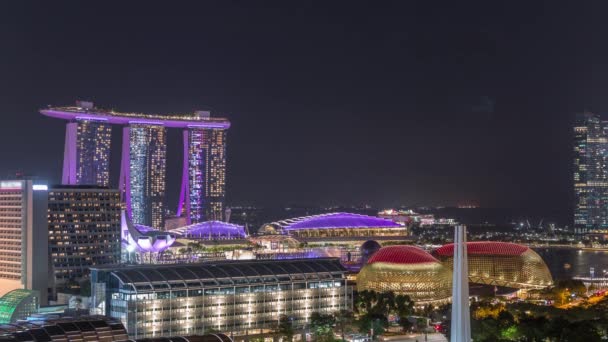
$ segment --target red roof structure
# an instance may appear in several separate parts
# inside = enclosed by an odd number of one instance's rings
[[[395,246],[390,246],[384,247],[372,255],[372,257],[368,260],[367,264],[371,264],[378,262],[400,264],[412,264],[425,263],[440,262],[426,251],[414,246],[402,245],[397,245]]]
[[[467,242],[467,255],[494,255],[517,256],[521,255],[526,252],[529,248],[525,246],[513,243],[488,241],[477,241],[473,242]],[[433,252],[434,255],[445,257],[451,257],[454,253],[454,244],[446,244]]]

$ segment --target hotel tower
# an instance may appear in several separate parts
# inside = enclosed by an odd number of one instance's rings
[[[109,158],[111,142],[111,128],[112,124],[122,126],[122,143],[119,188],[122,192],[127,211],[135,223],[163,229],[165,216],[168,208],[166,201],[166,183],[167,129],[183,129],[184,157],[179,201],[176,212],[178,216],[183,216],[189,224],[209,220],[223,220],[224,212],[226,165],[226,131],[231,125],[226,118],[213,118],[208,111],[198,111],[193,114],[175,115],[124,113],[96,108],[93,103],[80,101],[74,107],[50,107],[39,111],[44,115],[68,121],[66,131],[62,183],[68,185],[90,185],[109,186]]]

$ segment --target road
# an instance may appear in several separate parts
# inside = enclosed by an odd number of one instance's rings
[[[382,337],[382,341],[399,342],[448,342],[445,336],[441,334],[437,333],[427,334],[427,340],[425,340],[424,334],[413,334],[394,336],[386,336]]]

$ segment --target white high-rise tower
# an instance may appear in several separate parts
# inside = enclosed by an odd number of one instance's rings
[[[468,273],[468,265],[466,241],[466,225],[455,226],[454,251],[453,280],[452,299],[451,330],[450,342],[471,342],[471,337],[469,300]]]

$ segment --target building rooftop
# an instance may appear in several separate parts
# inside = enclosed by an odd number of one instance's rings
[[[242,238],[246,236],[244,226],[220,221],[206,221],[186,226],[171,230],[171,232],[187,237],[209,238],[212,239],[224,237],[229,237],[233,238],[240,237]]]
[[[25,301],[29,300],[33,297],[39,297],[39,294],[35,291],[24,289],[17,289],[9,292],[0,298],[0,324],[6,324],[10,323],[14,319],[13,315],[19,306]]]
[[[107,186],[93,185],[77,185],[59,184],[55,184],[48,187],[49,191],[55,191],[64,189],[77,190],[105,190],[113,192],[119,192],[119,190],[117,189],[112,189]]]
[[[186,128],[193,127],[210,128],[227,129],[231,126],[229,120],[225,118],[214,118],[207,115],[201,115],[197,113],[185,114],[152,114],[121,112],[93,107],[92,106],[64,106],[54,107],[50,106],[40,110],[40,113],[46,116],[67,120],[87,120],[126,125],[133,124],[160,125],[170,127],[177,127]]]
[[[467,242],[467,255],[494,255],[517,256],[521,255],[530,249],[526,246],[513,243],[488,241],[477,241],[473,242]],[[454,244],[447,244],[434,251],[434,254],[443,257],[449,257],[454,255]]]
[[[390,220],[371,216],[356,214],[339,212],[337,213],[332,213],[294,218],[275,222],[287,231],[292,230],[318,228],[356,228],[367,227],[378,228],[389,227],[401,228],[401,226],[395,222]]]
[[[368,261],[367,264],[372,264],[378,262],[400,264],[410,264],[440,262],[426,251],[414,246],[402,245],[398,245],[396,246],[389,246],[381,248],[380,250],[374,253]]]
[[[278,276],[288,276],[306,274],[313,274],[315,279],[333,278],[332,273],[342,273],[346,271],[337,258],[317,258],[315,259],[305,259],[249,261],[224,261],[184,264],[156,265],[135,265],[123,266],[119,265],[91,267],[92,272],[97,270],[111,272],[124,284],[148,284],[158,282],[164,283],[173,282],[191,284],[195,286],[200,285],[199,280],[212,280],[217,284],[209,284],[214,287],[223,284],[230,285],[248,283],[257,283],[260,277],[264,277],[266,282],[268,278],[278,281]]]

